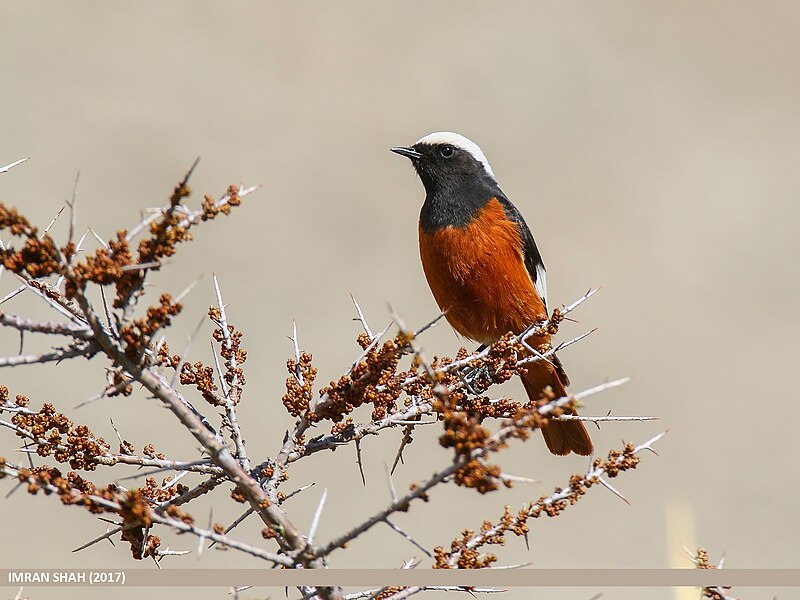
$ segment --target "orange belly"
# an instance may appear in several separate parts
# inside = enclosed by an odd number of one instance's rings
[[[446,227],[428,234],[420,228],[419,236],[421,260],[427,280],[437,303],[454,329],[466,337],[484,344],[492,343],[510,331],[518,333],[536,320],[546,317],[546,311],[542,300],[536,291],[524,263],[521,240],[515,224],[508,219],[502,206],[495,198],[484,207],[466,227]],[[549,341],[549,336],[533,340],[537,344]]]

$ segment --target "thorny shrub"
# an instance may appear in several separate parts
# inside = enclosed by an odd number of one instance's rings
[[[577,404],[574,397],[556,399],[548,389],[535,402],[490,398],[486,391],[524,371],[530,355],[521,336],[510,333],[488,348],[471,353],[462,347],[453,358],[442,356],[427,362],[414,344],[419,333],[400,327],[390,340],[364,332],[356,339],[361,355],[342,376],[317,389],[313,355],[298,348],[287,362],[288,377],[282,403],[292,423],[279,454],[252,465],[247,455],[236,410],[245,388],[243,333],[227,321],[222,301],[208,310],[217,356],[213,365],[172,353],[163,335],[183,307],[169,292],[161,292],[157,304],[139,310],[149,272],[165,268],[164,259],[176,255],[179,245],[192,239],[192,227],[231,211],[251,190],[232,185],[219,201],[206,195],[198,210],[186,206],[191,168],[163,206],[130,231],[123,229],[92,253],[71,238],[61,246],[46,232],[40,232],[16,209],[0,204],[0,231],[12,235],[12,243],[0,249],[0,263],[23,281],[25,291],[38,294],[69,320],[65,323],[38,323],[0,311],[0,324],[15,329],[68,338],[68,344],[40,357],[11,357],[2,364],[45,363],[101,355],[109,377],[103,396],[132,395],[134,382],[165,404],[204,447],[200,459],[188,462],[169,460],[149,443],[139,452],[122,438],[117,449],[46,401],[36,410],[29,399],[0,386],[0,413],[11,413],[11,420],[0,422],[33,449],[39,457],[70,468],[66,475],[55,464],[26,468],[0,458],[0,477],[14,477],[31,492],[58,496],[65,505],[81,506],[93,514],[108,514],[117,522],[119,538],[129,544],[134,559],[163,559],[158,527],[191,533],[255,555],[285,567],[324,567],[329,555],[394,512],[409,510],[414,499],[428,500],[431,487],[448,481],[483,494],[514,483],[503,476],[501,465],[488,461],[515,438],[521,440]],[[281,505],[295,493],[278,489],[287,481],[290,464],[323,450],[331,450],[398,426],[403,429],[402,447],[412,443],[415,424],[432,415],[443,428],[438,442],[451,456],[446,468],[412,487],[382,512],[324,545],[312,545],[298,532]],[[507,508],[496,522],[486,520],[477,531],[466,530],[451,543],[433,550],[433,566],[440,568],[485,568],[498,559],[484,547],[503,544],[506,534],[528,535],[530,519],[557,515],[583,497],[591,486],[638,465],[638,452],[653,441],[636,447],[630,444],[595,461],[588,473],[572,475],[567,486],[533,501],[514,514]],[[184,506],[226,483],[232,500],[247,503],[263,520],[263,537],[279,553],[244,545],[229,537],[222,523],[203,530]],[[91,483],[83,475],[124,464],[173,473],[159,482],[151,476],[137,489]],[[86,295],[90,285],[114,289],[112,302],[98,309]],[[529,333],[556,333],[565,313],[556,310],[548,320],[534,325]],[[204,405],[223,412],[216,426],[204,414]],[[176,482],[187,473],[200,480],[193,485]],[[336,590],[317,589],[322,597],[339,597]],[[309,429],[326,427],[328,432],[308,438]],[[379,597],[392,598],[394,588],[386,588]],[[145,232],[134,251],[131,246],[136,235]],[[359,414],[369,414],[364,423],[355,421]]]

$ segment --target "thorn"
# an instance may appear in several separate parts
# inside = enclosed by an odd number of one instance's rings
[[[605,487],[621,499],[627,504],[630,505],[630,503],[627,499],[609,483],[601,477],[598,476],[598,481]]]
[[[499,476],[501,480],[507,481],[523,483],[540,483],[540,480],[519,476],[517,476],[505,473],[501,473]]]
[[[202,274],[190,284],[182,291],[175,297],[174,302],[177,303],[181,302],[194,288],[202,279],[205,276]]]
[[[350,294],[351,299],[357,311],[358,315],[357,319],[353,319],[360,321],[365,332],[367,334],[371,341],[375,338],[367,323],[364,316],[362,311],[356,299],[352,293]]]
[[[307,541],[309,545],[312,544],[314,536],[316,532],[327,497],[328,490],[325,488],[322,494],[313,518],[307,537]]]
[[[510,570],[522,568],[530,566],[533,562],[528,562],[524,563],[521,563],[509,565],[502,565],[486,567],[489,569],[498,570]]]
[[[414,333],[414,337],[417,337],[429,329],[434,326],[446,315],[447,311],[443,311],[437,316],[419,329]]]
[[[392,503],[395,503],[397,500],[397,496],[393,481],[387,465],[384,462],[384,468],[387,480],[389,487]]]
[[[97,241],[107,250],[108,250],[108,246],[106,242],[91,228],[89,228],[89,230]]]
[[[357,456],[357,462],[359,469],[362,482],[362,485],[366,486],[365,476],[363,467],[362,458],[360,439],[355,439],[355,445]]]
[[[398,527],[387,518],[384,518],[384,521],[389,527],[402,536],[419,549],[423,552],[429,557],[433,557],[432,553],[430,552],[420,544],[413,539],[410,535]]]
[[[129,453],[126,447],[124,446],[122,437],[121,436],[113,421],[113,419],[109,419],[111,424],[111,426],[115,433],[119,441],[120,447],[121,452],[125,454],[129,454]]]
[[[62,206],[41,234],[40,239],[44,239],[44,238],[48,233],[51,227],[54,225],[56,221],[63,212],[66,206]]]
[[[122,531],[123,527],[119,526],[112,530],[107,527],[106,533],[86,543],[79,547],[72,550],[71,552],[74,553],[81,551],[105,539],[109,539],[114,535]]]
[[[411,424],[404,427],[403,437],[400,445],[397,452],[391,469],[390,474],[394,473],[398,464],[400,463],[404,464],[403,456],[403,452],[408,443],[407,440],[416,425]]]
[[[287,494],[286,495],[281,503],[282,505],[287,500],[292,497],[316,485],[314,481],[310,483],[305,485]],[[248,514],[250,514],[253,509],[251,508]]]
[[[249,516],[255,512],[254,508],[250,507],[241,515],[229,526],[224,530],[223,534],[226,535],[232,530],[236,527],[242,522]],[[208,547],[209,549],[213,547],[217,542],[212,540]],[[298,492],[296,490],[293,494]]]
[[[11,163],[0,168],[0,174],[8,172],[11,169],[29,160],[31,156],[24,158]]]
[[[600,392],[617,387],[621,386],[629,382],[632,378],[628,377],[624,377],[619,379],[604,383],[583,391],[574,394],[575,401],[579,401],[587,397]]]
[[[23,484],[23,482],[17,482],[17,483],[5,496],[6,500],[7,499],[20,488]]]

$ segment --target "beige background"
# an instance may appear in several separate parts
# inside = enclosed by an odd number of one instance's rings
[[[662,422],[606,425],[592,436],[601,451],[669,429],[657,456],[645,456],[639,470],[614,482],[632,503],[628,506],[601,488],[559,518],[532,523],[531,552],[515,537],[500,551],[501,563],[531,562],[535,567],[687,567],[681,547],[706,546],[729,567],[798,567],[797,391],[800,188],[797,165],[800,7],[797,3],[591,2],[426,3],[409,0],[396,3],[137,3],[10,3],[0,4],[0,165],[31,154],[31,161],[0,177],[0,197],[44,226],[69,196],[76,172],[81,170],[79,228],[93,227],[104,239],[137,222],[140,209],[161,204],[194,156],[202,156],[192,187],[219,195],[229,183],[264,184],[231,218],[200,228],[157,284],[175,294],[204,273],[170,339],[176,352],[214,299],[209,274],[218,273],[231,319],[246,332],[248,386],[241,410],[251,457],[272,456],[290,422],[280,404],[293,317],[304,349],[314,352],[323,384],[345,369],[356,352],[351,291],[376,330],[388,322],[390,305],[411,325],[423,324],[437,312],[421,271],[416,249],[416,218],[424,194],[408,162],[387,150],[441,129],[460,131],[482,145],[505,191],[527,218],[547,263],[551,304],[569,303],[591,286],[604,286],[561,334],[562,340],[597,326],[596,334],[561,355],[577,390],[628,374],[635,378],[625,388],[592,398],[584,413],[662,416]],[[126,544],[100,544],[75,556],[70,551],[106,527],[88,515],[21,492],[4,501],[0,565],[11,567],[131,567]],[[506,453],[506,471],[542,481],[480,498],[466,489],[442,489],[397,522],[428,547],[447,543],[461,531],[566,482],[570,473],[586,469],[584,458],[553,459],[537,438]],[[388,498],[382,463],[391,462],[401,434],[365,441],[367,488],[361,487],[352,449],[317,456],[294,469],[287,490],[316,480],[317,487],[287,504],[296,523],[306,528],[323,487],[330,495],[317,538],[323,540],[378,509]],[[194,457],[194,443],[160,407],[142,397],[104,401],[70,414],[112,440],[109,416],[137,449],[151,441],[174,458]],[[15,392],[70,408],[101,390],[103,363],[97,360],[42,369],[6,370],[0,377]],[[378,530],[335,557],[333,566],[394,567],[419,552],[394,533]],[[395,480],[401,489],[450,459],[430,430],[418,433]],[[229,551],[163,561],[163,566],[258,566],[258,562]],[[423,338],[428,354],[452,354],[461,343],[445,325]],[[598,589],[511,592],[504,597],[590,598]],[[31,297],[18,297],[3,309],[51,318]],[[211,518],[228,523],[242,509],[220,497]],[[209,360],[206,323],[192,356]],[[236,534],[258,544],[258,523],[246,522]],[[1,331],[2,354],[16,353],[17,336]],[[603,598],[642,598],[642,590],[613,589]],[[3,432],[0,453],[15,457],[16,439]],[[186,591],[193,598],[224,598],[224,589]],[[172,549],[197,549],[194,539],[166,538]],[[739,590],[745,597],[772,597],[778,590]],[[31,598],[55,598],[55,590],[30,590]],[[647,598],[673,598],[668,590],[648,590]],[[502,392],[518,396],[523,388],[513,381]],[[16,284],[7,274],[0,282],[3,294]],[[194,510],[203,523],[211,502]],[[29,338],[25,351],[47,346]]]

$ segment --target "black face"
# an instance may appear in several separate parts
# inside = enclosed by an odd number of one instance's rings
[[[426,198],[420,213],[420,226],[427,233],[448,226],[462,227],[469,223],[474,216],[492,197],[504,197],[494,178],[487,172],[483,164],[469,152],[455,145],[444,143],[433,144],[418,143],[411,147],[397,147],[390,150],[411,160],[426,190]]]
[[[419,143],[409,148],[393,148],[392,151],[410,158],[428,193],[434,194],[448,187],[461,185],[466,181],[473,181],[478,183],[484,180],[488,181],[492,179],[486,172],[482,163],[473,157],[468,151],[451,144],[435,144]]]

